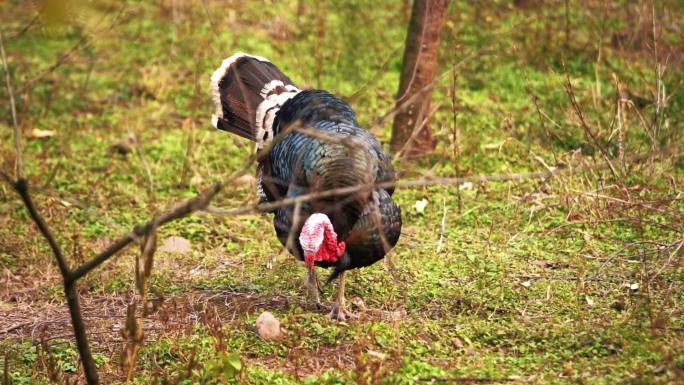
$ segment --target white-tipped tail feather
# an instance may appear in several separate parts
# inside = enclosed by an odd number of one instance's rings
[[[262,95],[267,95],[257,108],[255,121],[257,130],[257,143],[256,147],[257,151],[262,149],[273,137],[273,124],[276,114],[284,103],[301,91],[297,88],[291,85],[284,86],[285,91],[278,93],[262,93]],[[282,82],[278,81],[273,81],[281,83],[282,88]],[[274,90],[277,86],[273,86]]]
[[[223,113],[221,105],[219,82],[225,77],[228,70],[239,58],[248,57],[264,62],[271,62],[264,57],[251,55],[242,52],[238,52],[223,60],[219,68],[214,71],[211,76],[211,84],[212,98],[215,104],[216,110],[215,114],[212,117],[212,123],[217,129],[216,123],[218,119],[223,118]]]
[[[217,128],[231,132],[257,142],[257,150],[263,148],[273,137],[273,121],[278,110],[285,102],[300,92],[282,72],[266,58],[242,53],[237,53],[223,60],[221,66],[211,75],[211,88],[213,100],[216,106],[216,110],[212,117],[212,124]]]

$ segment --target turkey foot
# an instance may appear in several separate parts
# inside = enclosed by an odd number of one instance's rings
[[[321,290],[319,282],[315,270],[312,268],[308,270],[307,277],[307,286],[311,299],[316,310],[321,310],[322,306],[321,305],[319,294]]]
[[[330,313],[328,313],[328,317],[334,320],[341,321],[345,321],[349,318],[355,318],[359,317],[352,313],[347,310],[343,300],[341,304],[337,299],[332,305]]]
[[[354,314],[346,310],[345,302],[344,289],[345,285],[344,280],[345,273],[343,271],[339,277],[339,283],[337,295],[338,298],[333,302],[331,310],[328,317],[334,320],[345,321],[349,318],[357,318]]]

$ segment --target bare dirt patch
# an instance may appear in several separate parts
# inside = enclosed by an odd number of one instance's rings
[[[234,322],[251,313],[257,308],[286,309],[290,304],[290,300],[284,296],[266,296],[253,293],[246,293],[231,291],[195,291],[169,297],[154,296],[151,300],[151,315],[144,320],[144,329],[148,337],[181,335],[201,320],[201,314],[207,304],[211,304],[216,308],[219,319],[223,324]],[[0,310],[0,339],[28,339],[33,342],[73,339],[68,309],[64,303],[50,303],[34,306],[29,303],[19,303]],[[121,296],[82,296],[81,304],[91,339],[97,344],[104,345],[114,342],[123,342],[120,333],[125,321],[127,303],[132,299]]]

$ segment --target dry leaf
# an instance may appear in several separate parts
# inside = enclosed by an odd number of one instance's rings
[[[486,150],[490,150],[499,149],[504,143],[504,141],[501,141],[497,142],[489,143],[482,145],[482,148]]]
[[[52,137],[56,135],[56,131],[52,130],[45,130],[37,129],[33,128],[29,133],[28,137],[32,139],[39,139]]]
[[[565,375],[566,376],[571,374],[573,369],[573,365],[572,362],[568,362],[565,366],[563,370],[563,375]]]

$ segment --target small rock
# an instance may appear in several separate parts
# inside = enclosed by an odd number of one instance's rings
[[[255,329],[257,333],[263,340],[268,341],[277,341],[281,339],[283,332],[280,326],[280,322],[269,312],[265,311],[258,317],[255,323]]]
[[[162,245],[159,249],[161,251],[175,253],[186,254],[190,252],[191,248],[190,241],[184,238],[176,236],[165,238]]]

